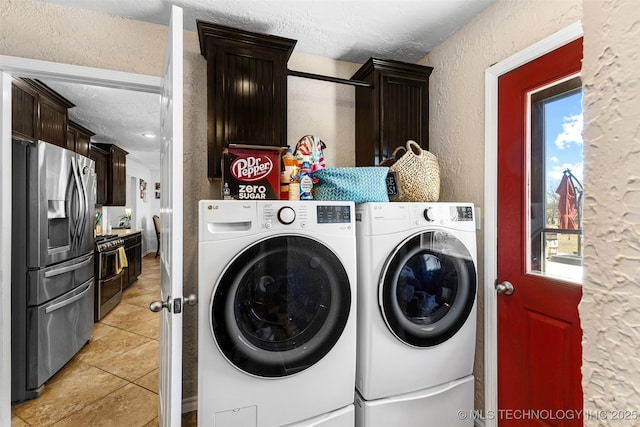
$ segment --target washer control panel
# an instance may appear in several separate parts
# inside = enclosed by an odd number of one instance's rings
[[[317,219],[318,223],[351,223],[351,206],[321,205],[317,205]]]
[[[293,227],[305,229],[311,227],[315,227],[324,229],[351,229],[354,224],[353,205],[348,203],[332,202],[299,202],[276,201],[272,202],[263,202],[259,205],[258,212],[263,229],[281,229]]]

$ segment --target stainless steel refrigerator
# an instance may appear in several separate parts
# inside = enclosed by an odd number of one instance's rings
[[[42,392],[45,382],[67,363],[92,336],[94,305],[94,245],[93,219],[95,208],[95,169],[93,160],[68,150],[43,141],[31,142],[12,139],[12,305],[12,402],[19,402],[37,397]]]

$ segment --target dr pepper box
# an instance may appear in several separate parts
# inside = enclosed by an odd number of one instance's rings
[[[283,150],[281,147],[238,144],[230,144],[223,150],[222,163],[223,176],[222,187],[222,199],[255,200],[262,200],[279,199],[280,195],[281,154]]]

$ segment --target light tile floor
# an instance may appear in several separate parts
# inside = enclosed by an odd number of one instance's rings
[[[95,325],[92,341],[83,347],[69,363],[48,381],[42,395],[36,399],[12,406],[12,427],[32,426],[81,427],[114,426],[138,427],[157,426],[158,397],[159,315],[150,311],[147,306],[159,296],[160,272],[160,260],[151,253],[142,259],[142,275],[123,294],[123,301]],[[183,426],[196,426],[195,413],[183,416]]]

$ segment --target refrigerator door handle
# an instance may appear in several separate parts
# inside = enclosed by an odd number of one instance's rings
[[[86,289],[72,297],[46,307],[45,312],[47,314],[62,308],[73,303],[78,300],[85,296],[87,293],[91,291],[91,287],[93,283],[93,279],[88,280],[85,284],[80,286],[86,286]]]
[[[45,279],[51,277],[70,272],[81,268],[87,265],[92,262],[92,258],[90,257],[85,260],[79,263],[57,269],[47,271],[44,275]]]
[[[75,156],[71,158],[72,168],[74,179],[76,185],[79,210],[77,214],[77,218],[76,227],[74,231],[74,238],[77,242],[75,246],[78,247],[82,240],[82,236],[86,219],[86,214],[87,210],[82,193],[83,191],[78,171],[79,165]]]
[[[85,185],[85,180],[78,176],[79,186],[81,193],[78,197],[82,199],[82,208],[81,212],[82,222],[81,226],[79,229],[79,246],[85,238],[86,226],[89,219],[89,203],[87,189]],[[81,166],[78,162],[78,172],[81,172],[84,176],[88,171],[88,166]],[[90,219],[93,220],[93,218]]]

